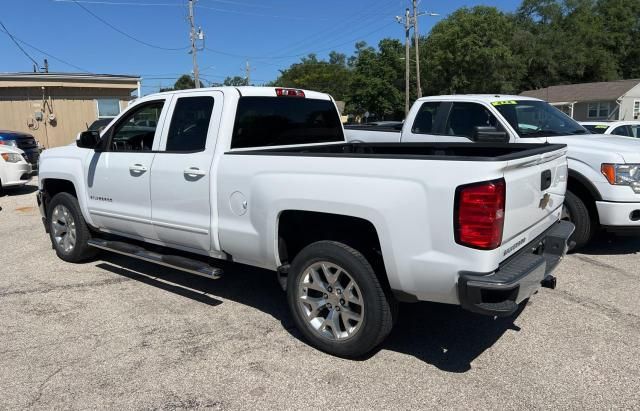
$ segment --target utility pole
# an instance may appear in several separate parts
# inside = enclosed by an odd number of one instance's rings
[[[251,69],[250,64],[248,60],[246,60],[246,64],[245,69],[246,73],[245,77],[246,81],[246,85],[249,86],[251,85],[250,80],[250,73]]]
[[[418,18],[418,14],[417,10],[418,4],[417,0],[412,0],[413,10],[413,14],[414,36],[415,47],[416,69],[416,77],[417,95],[418,99],[422,97],[421,81],[421,73],[419,63],[419,41]]]
[[[404,25],[405,33],[405,119],[408,114],[410,107],[410,32],[411,24],[410,13],[409,8],[406,8],[404,18],[400,16],[396,16],[396,21],[399,23]]]
[[[417,96],[418,98],[422,97],[421,78],[420,64],[419,51],[419,36],[418,21],[418,17],[425,15],[432,16],[438,16],[439,14],[431,12],[418,12],[418,0],[412,0],[413,11],[413,15],[411,16],[411,20],[414,30],[414,42],[415,52],[416,74]]]
[[[190,26],[190,35],[191,47],[190,54],[192,54],[193,71],[194,81],[194,88],[200,88],[199,71],[197,60],[197,51],[203,50],[198,48],[197,44],[197,40],[204,41],[204,34],[201,28],[196,31],[194,12],[194,2],[197,0],[188,0],[189,12],[188,18]]]

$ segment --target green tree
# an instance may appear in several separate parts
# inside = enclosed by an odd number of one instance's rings
[[[302,88],[328,93],[338,100],[343,100],[349,97],[349,92],[351,80],[351,72],[346,63],[346,55],[340,53],[332,52],[329,57],[329,61],[319,60],[314,53],[302,58],[300,62],[292,65],[285,70],[281,70],[280,75],[272,84],[276,86]]]
[[[596,3],[595,12],[602,18],[602,26],[606,34],[605,47],[615,56],[618,66],[618,73],[624,78],[636,78],[640,77],[640,1],[636,0],[600,0]]]
[[[353,71],[353,80],[351,86],[351,94],[347,101],[347,111],[360,114],[368,112],[375,114],[377,119],[398,119],[403,117],[404,103],[404,75],[403,46],[397,39],[382,39],[379,44],[377,50],[363,42],[356,43],[356,53],[349,61]]]
[[[512,93],[518,91],[519,84],[526,73],[526,67],[522,58],[513,51],[511,42],[517,28],[512,19],[494,7],[479,6],[472,9],[464,8],[458,10],[435,26],[424,42],[423,60],[425,91],[430,94],[453,93]]]
[[[527,76],[521,85],[523,89],[543,87],[556,84],[560,84],[611,80],[619,77],[616,55],[607,48],[607,39],[609,35],[606,31],[602,15],[595,12],[593,0],[525,0],[514,17],[523,35],[514,39],[514,47],[520,49],[527,65]]]
[[[190,89],[195,88],[195,83],[194,79],[190,75],[184,74],[176,80],[173,89],[178,90]],[[204,87],[204,85],[200,80],[200,87]]]
[[[226,77],[223,83],[224,86],[247,86],[249,85],[246,78],[244,77],[239,76],[235,76],[233,77]]]

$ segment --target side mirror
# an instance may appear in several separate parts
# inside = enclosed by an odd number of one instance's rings
[[[473,132],[472,139],[474,142],[491,143],[505,143],[509,142],[509,137],[506,131],[499,131],[496,127],[490,126],[476,126]]]
[[[98,144],[100,140],[99,132],[92,130],[87,130],[78,134],[77,138],[76,143],[78,147],[83,148],[94,149]]]

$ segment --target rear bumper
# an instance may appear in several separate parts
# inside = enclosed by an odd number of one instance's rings
[[[551,274],[567,252],[567,242],[574,229],[573,224],[565,221],[560,221],[554,225],[512,257],[499,266],[498,270],[489,274],[483,273],[463,272],[459,273],[458,286],[458,295],[461,306],[465,309],[477,313],[494,316],[507,316],[513,314],[517,309],[519,304],[537,291],[544,282],[552,283],[553,278]]]
[[[615,202],[597,201],[596,204],[601,225],[611,227],[640,227],[640,202],[631,203],[623,202]]]

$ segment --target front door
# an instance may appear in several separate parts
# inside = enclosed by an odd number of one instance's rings
[[[95,152],[87,158],[88,208],[94,222],[97,226],[117,233],[143,238],[152,239],[156,237],[151,221],[150,178],[150,171],[159,142],[160,131],[158,127],[168,105],[165,98],[148,102],[143,102],[130,109],[108,130],[103,135],[104,143],[102,152]]]
[[[174,97],[170,116],[167,121],[168,126],[163,130],[160,151],[156,154],[151,171],[152,220],[158,239],[166,244],[186,247],[194,251],[206,253],[217,250],[217,211],[215,198],[212,194],[216,180],[211,172],[222,108],[222,93],[209,91],[203,92],[194,91]]]

